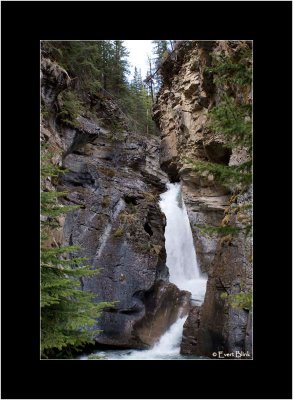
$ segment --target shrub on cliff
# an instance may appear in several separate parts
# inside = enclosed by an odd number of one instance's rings
[[[57,116],[62,122],[69,125],[69,126],[76,127],[78,126],[77,117],[81,115],[84,111],[84,107],[82,103],[75,92],[68,90],[60,93],[58,97],[58,101],[60,109]]]
[[[212,58],[212,65],[204,69],[213,75],[213,80],[216,87],[219,98],[218,102],[214,107],[209,110],[207,128],[213,132],[225,136],[225,142],[224,146],[230,148],[241,148],[246,150],[247,154],[247,160],[239,165],[226,165],[202,161],[186,160],[190,163],[194,170],[200,173],[210,173],[220,183],[233,191],[237,191],[245,189],[252,183],[252,171],[251,173],[252,162],[251,158],[252,152],[252,109],[250,96],[252,76],[252,56],[250,47],[244,43],[235,51],[223,54],[211,54]]]

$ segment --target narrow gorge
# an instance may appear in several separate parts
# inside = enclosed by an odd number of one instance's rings
[[[161,54],[143,82],[136,75],[130,85],[124,80],[123,63],[117,63],[126,58],[121,41],[75,42],[43,42],[41,48],[41,107],[42,205],[41,328],[41,358],[72,358],[82,360],[159,360],[252,359],[252,111],[252,43],[248,41],[191,41],[173,41]],[[78,315],[77,319],[64,320],[65,313]]]

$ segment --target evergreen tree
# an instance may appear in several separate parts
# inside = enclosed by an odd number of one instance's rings
[[[168,41],[166,40],[153,40],[152,43],[154,47],[155,63],[156,68],[158,68],[159,67],[161,63],[168,54]]]
[[[87,102],[94,104],[97,98],[111,98],[129,118],[130,124],[134,129],[138,128],[143,133],[156,133],[155,126],[151,118],[151,109],[152,93],[149,94],[142,81],[141,74],[136,70],[132,81],[130,85],[127,78],[129,65],[128,62],[128,52],[122,40],[105,40],[101,41],[77,41],[73,42],[65,41],[60,41],[42,42],[42,50],[44,55],[50,58],[66,69],[72,80],[71,87],[59,94],[58,99],[58,120],[75,128],[78,124],[76,117],[85,111]]]
[[[129,71],[129,64],[127,60],[129,53],[121,40],[115,40],[113,46],[113,64],[111,72],[111,81],[112,89],[113,93],[117,96],[122,96],[127,93],[128,83],[126,77]]]
[[[133,115],[136,121],[140,123],[143,123],[144,118],[145,119],[143,99],[143,90],[144,88],[141,75],[141,72],[138,72],[137,67],[136,68],[135,66],[133,79],[130,86],[132,95],[134,100],[133,109]]]
[[[73,80],[75,89],[80,91],[90,92],[94,92],[100,89],[101,85],[103,69],[102,48],[101,42],[83,41],[55,41],[53,42],[42,42],[45,53],[46,54],[64,68],[65,68]]]
[[[128,60],[127,62],[128,51],[121,40],[111,41],[107,40],[101,41],[66,41],[42,42],[43,52],[67,70],[70,76],[74,81],[74,88],[80,92],[84,92],[95,95],[104,89],[118,95],[127,87]]]
[[[130,85],[130,97],[131,101],[129,105],[129,112],[132,117],[137,123],[138,127],[142,133],[148,134],[152,134],[156,133],[155,125],[151,117],[152,104],[152,100],[151,95],[147,90],[144,84],[141,76],[141,72],[135,67],[132,81]]]
[[[98,270],[93,270],[88,266],[84,265],[85,258],[75,256],[79,249],[75,246],[60,246],[53,239],[55,230],[59,225],[57,217],[67,212],[74,210],[78,206],[63,206],[58,199],[66,193],[46,190],[46,181],[48,177],[54,178],[64,171],[50,162],[50,156],[44,147],[42,149],[42,165],[41,174],[42,178],[41,207],[42,220],[41,225],[41,354],[42,358],[56,358],[69,357],[75,351],[81,348],[84,344],[93,343],[94,336],[98,331],[92,328],[104,308],[112,307],[115,303],[105,302],[97,303],[93,294],[80,289],[80,279],[85,276],[91,276],[98,273]]]
[[[149,68],[147,72],[147,76],[145,80],[144,81],[149,88],[151,97],[152,103],[154,103],[154,77],[153,75],[155,72],[153,68],[153,65],[151,57],[148,56],[148,60]]]
[[[168,41],[166,40],[154,40],[152,41],[153,47],[154,59],[155,71],[156,69],[157,71],[161,64],[167,56],[168,54]],[[162,84],[162,80],[161,76],[159,72],[157,72],[154,78],[155,84],[155,91],[157,92]]]

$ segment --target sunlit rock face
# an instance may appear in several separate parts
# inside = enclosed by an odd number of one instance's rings
[[[225,165],[237,165],[246,161],[248,157],[246,150],[242,148],[228,149],[225,145],[225,139],[222,135],[211,132],[207,124],[208,112],[213,106],[218,104],[221,94],[208,69],[214,55],[237,51],[243,46],[251,46],[251,42],[239,41],[182,41],[178,43],[176,51],[164,62],[161,69],[163,81],[154,109],[154,118],[161,132],[161,154],[160,159],[161,167],[173,182],[181,182],[183,196],[193,233],[198,263],[202,272],[207,272],[209,277],[205,299],[200,316],[194,310],[186,322],[182,348],[182,352],[211,356],[212,351],[223,350],[230,351],[251,348],[251,312],[245,309],[235,310],[220,295],[227,292],[233,295],[243,290],[247,292],[252,289],[252,241],[243,232],[233,236],[232,241],[228,236],[223,241],[218,234],[207,236],[196,226],[225,226],[228,221],[235,226],[242,226],[243,215],[234,213],[232,203],[239,209],[252,203],[252,192],[251,188],[236,199],[232,198],[228,189],[218,184],[212,174],[194,172],[187,160],[208,162]],[[243,92],[233,92],[233,88],[228,88],[237,100],[244,98],[251,103],[251,87],[247,86]]]

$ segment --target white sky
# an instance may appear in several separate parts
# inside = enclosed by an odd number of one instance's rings
[[[130,78],[132,78],[135,65],[139,69],[141,69],[142,78],[145,79],[148,68],[147,57],[148,55],[151,56],[152,49],[152,45],[151,40],[124,40],[124,43],[130,53],[129,55],[129,59],[131,74]]]

